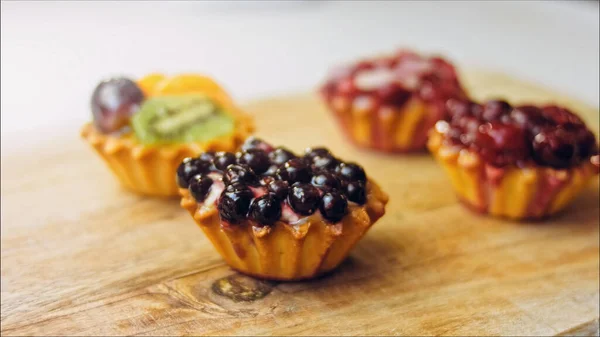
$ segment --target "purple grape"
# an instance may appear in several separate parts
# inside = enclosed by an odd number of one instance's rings
[[[94,90],[91,100],[91,107],[95,126],[101,131],[105,133],[109,133],[117,131],[128,125],[131,116],[137,112],[144,98],[144,94],[135,82],[126,78],[120,77],[102,81]]]

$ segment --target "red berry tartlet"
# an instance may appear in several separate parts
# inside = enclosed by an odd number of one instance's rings
[[[428,132],[438,120],[445,119],[445,103],[450,98],[466,98],[465,94],[459,82],[454,67],[441,57],[426,57],[413,52],[401,50],[394,55],[365,60],[352,65],[334,70],[320,91],[323,99],[335,116],[338,123],[348,139],[359,146],[387,152],[425,151]]]
[[[384,215],[388,197],[375,182],[368,178],[360,165],[341,161],[324,148],[307,149],[303,156],[298,156],[283,147],[275,148],[261,140],[251,136],[236,154],[229,152],[206,152],[195,158],[185,158],[177,170],[177,180],[180,190],[182,207],[187,209],[221,256],[233,268],[243,273],[260,278],[279,280],[295,280],[312,278],[331,270],[340,264],[355,244],[378,219]]]
[[[556,213],[565,207],[599,171],[598,143],[594,135],[580,118],[565,108],[550,105],[539,107],[528,105],[514,107],[504,101],[496,100],[481,104],[468,101],[450,100],[447,105],[450,116],[446,121],[439,121],[431,132],[427,147],[448,173],[456,193],[464,204],[477,211],[497,216],[515,219],[538,219]]]

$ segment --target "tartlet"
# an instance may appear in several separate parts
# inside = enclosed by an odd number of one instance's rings
[[[401,50],[391,56],[383,56],[361,61],[351,65],[333,70],[320,91],[321,97],[332,112],[338,124],[347,138],[358,146],[386,152],[404,152],[425,151],[428,132],[437,121],[446,118],[445,102],[451,98],[465,99],[466,95],[458,79],[454,66],[441,57],[423,56],[409,50]]]
[[[178,170],[177,181],[180,187],[181,206],[189,212],[222,257],[233,269],[258,278],[278,280],[296,280],[312,278],[332,270],[342,262],[351,249],[366,232],[385,212],[388,197],[373,180],[368,178],[360,165],[341,161],[324,148],[307,149],[305,155],[299,157],[282,147],[275,148],[259,139],[251,137],[237,154],[228,152],[204,153],[198,157],[185,159]]]
[[[459,200],[468,207],[479,212],[514,219],[540,219],[556,213],[566,207],[599,171],[598,143],[594,135],[580,118],[567,109],[552,105],[539,107],[528,105],[514,107],[502,100],[493,100],[481,105],[469,101],[449,100],[448,105],[450,119],[436,123],[428,142],[428,148],[448,174]]]
[[[149,74],[136,82],[122,77],[102,81],[96,88],[92,96],[91,105],[94,118],[93,122],[87,123],[81,128],[81,135],[105,161],[118,180],[129,190],[145,195],[160,196],[178,196],[178,187],[173,180],[179,163],[186,157],[195,156],[204,151],[232,151],[237,149],[254,130],[254,123],[250,116],[239,109],[221,87],[211,79],[201,75],[189,74],[182,74],[169,77],[161,74]]]

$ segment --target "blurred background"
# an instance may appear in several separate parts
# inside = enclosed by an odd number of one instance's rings
[[[96,1],[41,2],[14,1],[1,3],[1,119],[3,156],[21,147],[35,145],[61,135],[77,135],[80,125],[90,119],[89,98],[96,83],[105,77],[121,74],[136,77],[155,71],[173,73],[185,71],[205,73],[216,78],[240,101],[311,90],[322,80],[331,66],[360,57],[404,47],[444,54],[460,67],[481,67],[504,72],[557,89],[598,107],[599,99],[599,1],[298,1],[290,2],[268,1],[164,1]]]

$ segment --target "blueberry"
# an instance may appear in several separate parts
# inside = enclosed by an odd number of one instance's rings
[[[247,188],[242,188],[238,189],[234,188],[227,188],[222,193],[219,199],[218,208],[221,218],[232,224],[236,224],[245,218],[248,212],[250,204],[254,196],[251,190]]]
[[[249,149],[244,151],[239,154],[238,161],[239,164],[245,164],[249,166],[257,174],[261,174],[268,170],[270,165],[269,157],[265,151],[258,149]]]
[[[297,213],[303,215],[309,215],[314,213],[319,206],[320,198],[320,194],[318,189],[311,184],[301,183],[295,183],[291,188],[288,195],[288,201],[293,210]]]
[[[224,171],[229,165],[237,163],[236,162],[236,158],[234,154],[229,152],[217,152],[214,157],[213,162],[214,167],[218,170]]]
[[[319,208],[324,218],[334,223],[340,221],[346,214],[348,210],[348,203],[346,197],[342,194],[336,191],[332,191],[324,194],[320,203]]]
[[[327,187],[335,189],[339,189],[341,187],[340,182],[336,176],[332,173],[325,171],[320,171],[312,177],[311,182],[314,185],[318,187]]]
[[[277,171],[279,168],[279,166],[277,165],[271,165],[263,174],[263,175],[270,176],[275,176]]]
[[[253,136],[247,139],[241,147],[241,151],[246,151],[250,149],[260,149],[265,151],[268,152],[272,151],[272,146],[267,143],[261,139],[260,139]]]
[[[324,169],[328,170],[335,169],[339,163],[340,163],[338,159],[331,155],[319,155],[311,158],[311,163],[312,167],[318,170],[320,169]]]
[[[209,152],[205,152],[199,155],[198,159],[204,161],[211,163],[214,159],[216,154],[215,153],[214,151],[207,151]]]
[[[365,183],[361,181],[352,181],[344,183],[344,191],[348,199],[353,202],[357,203],[361,205],[365,203],[367,198],[366,197],[366,190]]]
[[[209,162],[202,161],[196,158],[191,158],[189,157],[184,159],[177,169],[176,179],[178,185],[182,188],[186,188],[189,186],[189,182],[191,178],[198,174],[204,173],[208,170],[209,166]]]
[[[241,182],[234,182],[234,183],[227,185],[226,184],[225,191],[232,192],[246,190],[251,191],[249,187],[245,184]]]
[[[273,194],[278,198],[281,200],[285,200],[288,194],[289,190],[289,185],[286,181],[278,180],[272,180],[268,185],[268,191]]]
[[[336,167],[335,171],[341,178],[346,179],[352,181],[359,181],[366,182],[366,176],[365,172],[363,168],[357,164],[353,163],[341,163]]]
[[[198,202],[203,202],[208,194],[213,183],[213,181],[210,177],[200,174],[193,177],[189,182],[189,189],[190,193],[194,198]]]
[[[274,224],[280,218],[281,214],[281,207],[279,199],[272,195],[267,194],[253,200],[250,206],[249,215],[250,218],[256,221],[259,226],[270,225]]]
[[[326,148],[322,147],[316,147],[312,148],[309,148],[305,149],[305,157],[311,159],[314,157],[319,156],[326,156],[330,155],[330,151]]]
[[[277,170],[276,175],[282,180],[288,181],[291,185],[296,182],[301,182],[306,183],[310,181],[311,177],[311,169],[302,159],[296,158],[287,161],[284,165]]]
[[[291,159],[296,158],[296,157],[292,152],[287,149],[283,147],[278,147],[273,151],[269,154],[269,158],[272,164],[279,166],[284,164],[286,162]]]
[[[245,165],[231,164],[225,170],[223,177],[223,181],[227,184],[232,184],[238,182],[252,185],[258,183],[257,177],[253,171],[249,166]]]

